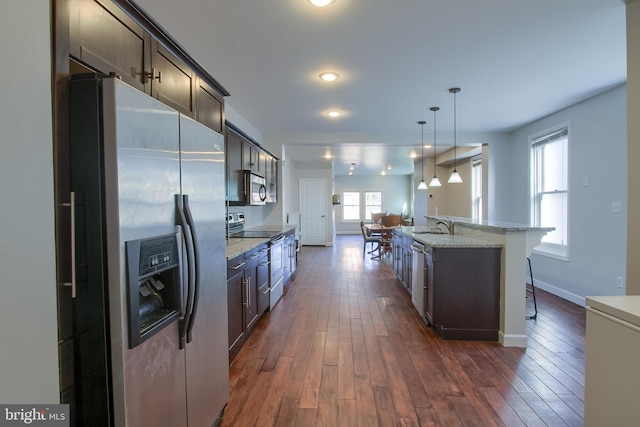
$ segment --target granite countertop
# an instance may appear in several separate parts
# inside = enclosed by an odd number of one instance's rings
[[[253,237],[248,238],[244,237],[231,237],[227,239],[226,252],[226,258],[229,260],[241,254],[270,241],[270,238],[266,237],[253,238]],[[277,225],[254,227],[245,230],[248,231],[264,231],[278,233],[286,233],[294,230],[295,226],[287,224],[283,225]]]
[[[270,239],[268,238],[232,238],[227,239],[226,251],[226,255],[227,261],[265,243],[268,243]]]
[[[398,228],[399,231],[417,241],[431,247],[452,248],[502,248],[502,244],[490,242],[464,235],[434,234],[424,234],[419,232],[432,230],[428,227],[424,226],[403,226]]]
[[[447,221],[451,221],[456,224],[459,224],[465,227],[480,229],[491,229],[494,231],[500,231],[504,232],[513,231],[544,231],[548,232],[556,229],[553,227],[538,227],[527,224],[521,224],[501,221],[489,220],[480,220],[469,218],[450,216],[425,216],[427,219],[436,221],[440,220]]]

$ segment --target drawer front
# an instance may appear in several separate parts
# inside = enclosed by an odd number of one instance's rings
[[[245,269],[246,265],[244,254],[243,254],[231,259],[227,261],[227,278],[230,278],[234,276],[239,272],[243,271]]]

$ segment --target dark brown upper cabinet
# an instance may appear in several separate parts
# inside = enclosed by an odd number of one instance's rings
[[[191,117],[194,117],[195,101],[195,73],[185,64],[181,61],[159,42],[153,40],[151,52],[151,95],[167,105]]]
[[[146,73],[150,68],[150,62],[151,58],[148,52],[151,38],[148,33],[122,10],[114,6],[111,2],[105,3],[93,0],[69,0],[69,53],[71,57],[99,72],[106,74],[113,72],[119,75],[123,81],[143,92],[149,93],[149,80]]]
[[[156,23],[130,2],[122,0],[68,0],[69,24],[69,56],[94,71],[106,74],[117,73],[123,81],[222,134],[224,127],[224,96],[228,95],[225,89],[221,86],[167,34],[160,31]]]
[[[202,79],[198,79],[197,83],[196,102],[196,120],[201,123],[220,133],[223,133],[224,117],[224,98],[218,94],[207,84]]]
[[[227,126],[226,131],[225,148],[226,184],[226,199],[230,205],[244,205],[245,197],[244,188],[245,188],[243,168],[242,167],[242,146],[243,142],[240,136]]]

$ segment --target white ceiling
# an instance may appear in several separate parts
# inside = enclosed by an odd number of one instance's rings
[[[452,147],[453,97],[447,90],[455,85],[463,89],[457,96],[458,143],[465,146],[482,143],[479,133],[509,131],[626,81],[625,1],[619,0],[339,0],[325,8],[317,8],[304,0],[135,0],[231,93],[226,104],[259,130],[266,141],[283,141],[288,156],[295,162],[329,165],[321,156],[330,148],[337,173],[345,172],[338,167],[355,161],[358,172],[377,173],[394,161],[392,173],[410,173],[414,164],[407,154],[420,149],[420,120],[426,120],[425,143],[431,143],[433,134],[431,106],[438,106],[438,153]],[[317,76],[324,71],[337,71],[341,77],[333,83],[322,82]],[[332,108],[344,112],[339,119],[328,118],[325,113]],[[425,155],[433,155],[433,149],[425,149]]]

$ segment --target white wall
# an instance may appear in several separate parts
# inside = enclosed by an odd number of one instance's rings
[[[640,158],[640,115],[640,0],[627,0],[627,56],[628,92],[627,104],[628,130],[628,212],[633,213],[628,215],[627,268],[627,294],[636,296],[640,294],[640,251],[640,217],[638,213],[640,209],[640,193],[637,188],[640,183],[640,170],[635,162]]]
[[[486,173],[483,169],[483,176],[487,176],[488,180],[487,185],[487,194],[482,196],[487,207],[487,215],[485,219],[516,222],[511,213],[511,206],[510,193],[513,186],[511,180],[503,178],[512,175],[514,170],[521,167],[513,158],[512,153],[513,147],[507,134],[494,135],[488,146],[488,162]]]
[[[450,168],[438,167],[437,170],[438,177],[442,185],[441,187],[429,187],[427,191],[428,195],[427,204],[428,215],[435,215],[437,210],[438,216],[446,216],[471,217],[472,213],[471,204],[471,162],[468,158],[457,162],[456,168],[463,179],[463,183],[455,184],[449,184],[447,181],[453,171],[453,167]],[[429,179],[424,179],[428,184],[434,173],[429,173]]]
[[[563,123],[569,123],[569,262],[538,255],[532,257],[535,279],[543,288],[546,284],[554,293],[577,302],[582,302],[582,297],[590,295],[611,295],[624,294],[624,290],[616,287],[617,276],[624,277],[626,268],[627,196],[627,148],[626,85],[623,85],[534,122],[512,133],[511,138],[511,161],[514,167],[511,175],[503,174],[497,177],[498,181],[508,182],[510,186],[507,196],[511,202],[510,220],[529,223],[529,136]],[[621,213],[611,213],[612,201],[621,201],[623,208]],[[584,187],[584,179],[588,179],[589,185]]]
[[[60,402],[58,369],[54,221],[51,86],[50,0],[31,0],[26,2],[12,2],[10,13],[3,13],[0,19],[0,39],[4,41],[0,47],[0,74],[4,83],[0,90],[0,126],[2,133],[0,164],[0,197],[2,204],[0,211],[0,234],[2,238],[0,249],[0,341],[0,403],[56,403]]]
[[[411,215],[411,177],[406,175],[389,175],[385,176],[375,175],[360,176],[356,175],[351,176],[347,175],[336,175],[334,179],[334,190],[336,194],[342,194],[343,191],[382,191],[383,195],[382,204],[382,211],[390,213]],[[343,214],[342,205],[333,205],[336,231],[337,234],[360,234],[359,223],[347,222],[342,222]],[[406,210],[402,210],[406,205]]]

